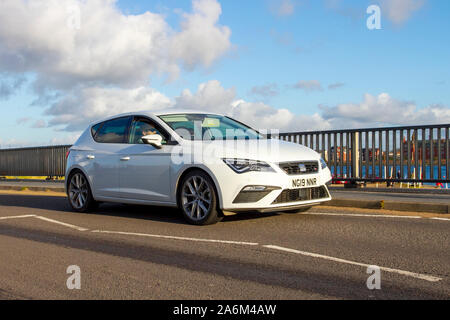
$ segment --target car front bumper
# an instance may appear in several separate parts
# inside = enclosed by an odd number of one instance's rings
[[[317,205],[332,200],[327,185],[331,180],[331,174],[328,168],[321,170],[317,173],[304,175],[289,175],[280,169],[272,173],[251,172],[242,174],[237,174],[224,164],[217,168],[210,170],[215,173],[215,178],[219,194],[220,206],[222,210],[232,212],[273,212],[300,209],[306,207]],[[248,197],[247,201],[236,201],[242,194],[244,189],[250,186],[268,187],[267,192],[258,196]]]

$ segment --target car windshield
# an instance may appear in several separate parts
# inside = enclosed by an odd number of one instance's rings
[[[178,114],[174,115],[164,115],[159,117],[184,139],[187,140],[227,140],[231,139],[240,140],[246,140],[265,139],[265,137],[260,134],[255,130],[245,125],[225,116],[205,114]]]

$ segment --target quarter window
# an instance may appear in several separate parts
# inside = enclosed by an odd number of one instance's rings
[[[104,122],[102,128],[93,128],[96,129],[96,134],[94,137],[95,141],[101,143],[110,143],[119,144],[126,143],[127,138],[128,134],[128,129],[130,121],[130,117],[124,117]]]

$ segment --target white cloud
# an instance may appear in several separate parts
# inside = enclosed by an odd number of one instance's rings
[[[257,128],[279,129],[283,131],[297,131],[373,127],[404,125],[450,123],[450,108],[438,105],[432,105],[425,108],[419,109],[415,103],[392,98],[389,94],[383,93],[376,96],[366,94],[362,102],[341,104],[333,107],[318,106],[321,112],[312,115],[298,114],[286,109],[278,109],[261,102],[250,102],[238,99],[235,94],[235,89],[224,89],[219,81],[212,81],[200,85],[196,93],[192,93],[188,90],[184,91],[180,97],[176,98],[175,108],[195,109],[221,113],[228,115]]]
[[[316,80],[308,80],[310,81],[301,80],[293,86],[293,88],[301,90],[303,90],[306,92],[321,91],[323,90],[322,86],[320,82]]]
[[[374,127],[394,125],[408,125],[450,123],[450,108],[438,105],[432,105],[425,108],[419,109],[415,103],[411,102],[398,100],[393,98],[388,93],[383,93],[376,96],[366,94],[362,102],[358,103],[353,103],[341,104],[334,107],[327,107],[321,106],[323,118],[331,124],[333,128],[366,127]]]
[[[52,117],[48,124],[51,126],[62,126],[65,131],[76,131],[85,129],[85,126],[91,122],[105,117],[128,112],[146,110],[156,110],[170,107],[172,103],[170,99],[153,89],[144,87],[140,87],[133,89],[105,88],[95,87],[91,88],[84,88],[70,93],[44,111],[46,115]]]
[[[184,90],[179,97],[176,98],[175,108],[209,111],[213,111],[229,115],[231,103],[236,99],[236,93],[234,88],[228,89],[223,88],[220,82],[216,80],[213,80],[206,83],[200,84],[196,93],[192,94],[190,90]]]
[[[248,102],[237,98],[236,93],[234,89],[225,89],[219,81],[213,80],[199,86],[197,92],[192,93],[188,90],[183,91],[181,95],[175,99],[174,107],[178,109],[189,109],[206,111],[220,113],[233,117],[256,128],[265,129],[298,130],[328,129],[330,125],[317,114],[311,116],[307,115],[297,115],[286,109],[278,109],[261,102]]]
[[[51,126],[58,126],[67,131],[76,131],[83,130],[88,123],[105,117],[122,113],[143,110],[168,110],[172,108],[225,114],[259,129],[278,129],[282,131],[302,131],[353,128],[382,127],[384,126],[450,123],[450,108],[438,105],[434,105],[420,109],[412,102],[398,100],[385,93],[375,96],[366,94],[361,102],[340,104],[332,107],[319,106],[320,113],[310,114],[303,114],[295,113],[287,109],[277,109],[265,103],[244,101],[238,98],[233,88],[228,89],[223,87],[219,81],[213,80],[208,82],[200,84],[194,93],[186,89],[177,97],[171,99],[151,88],[143,87],[132,89],[115,89],[87,88],[73,93],[51,106],[45,113],[51,118],[47,123]]]
[[[298,115],[286,109],[277,109],[263,103],[253,102],[237,101],[234,105],[232,116],[238,120],[248,124],[255,128],[262,129],[274,129],[282,131],[296,131],[321,130],[330,129],[329,123],[322,118],[319,114],[307,115]]]
[[[147,84],[151,74],[168,74],[173,77],[177,76],[181,64],[190,69],[210,66],[230,49],[230,29],[217,25],[222,6],[215,0],[193,0],[193,12],[184,14],[180,30],[176,31],[169,26],[163,15],[149,12],[136,15],[126,15],[120,11],[113,0],[1,0],[0,5],[0,71],[15,73],[31,72],[37,74],[37,87],[68,88],[78,84],[93,86],[114,84],[134,86]],[[69,27],[72,13],[71,8],[79,8],[80,16],[80,29]]]
[[[200,65],[208,67],[216,60],[227,52],[231,47],[230,39],[231,31],[227,26],[219,26],[217,23],[222,12],[221,5],[215,0],[193,0],[193,13],[189,14],[183,14],[184,19],[181,24],[182,30],[174,36],[171,42],[171,52],[174,58],[181,61],[189,71]]]
[[[99,119],[118,114],[143,110],[167,110],[171,108],[220,113],[236,118],[257,128],[270,129],[295,130],[329,129],[329,124],[317,114],[312,116],[304,115],[297,115],[286,109],[277,109],[261,102],[249,102],[237,99],[235,89],[225,89],[219,81],[213,80],[199,85],[197,91],[193,93],[186,88],[179,96],[172,100],[153,89],[145,87],[141,87],[134,89],[101,88],[95,87],[76,90],[62,98],[45,111],[46,116],[50,117],[48,125],[72,132],[83,130],[90,123]]]
[[[422,8],[426,1],[427,0],[381,0],[381,5],[385,13],[392,22],[399,25],[405,22],[418,10]]]

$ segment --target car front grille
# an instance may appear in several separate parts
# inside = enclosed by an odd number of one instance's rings
[[[328,198],[329,194],[327,190],[324,186],[319,187],[300,189],[288,189],[283,191],[272,204],[276,205],[277,204],[291,203],[295,202],[316,200]]]
[[[279,164],[280,168],[286,172],[286,174],[291,175],[300,175],[313,174],[318,173],[319,169],[319,163],[316,161],[304,161],[300,162],[295,162],[281,163]]]

